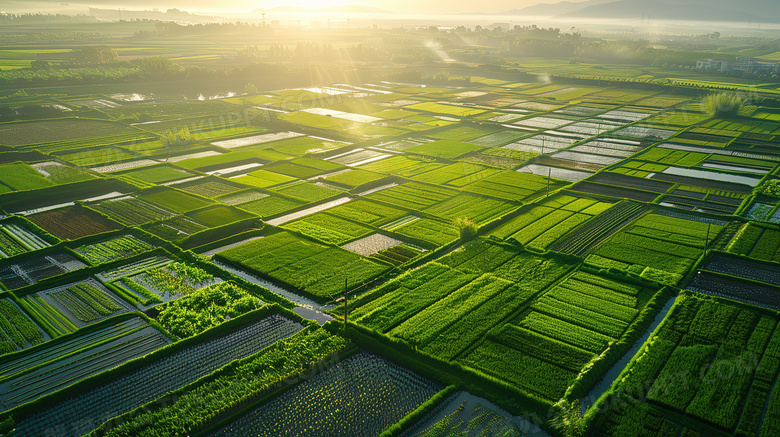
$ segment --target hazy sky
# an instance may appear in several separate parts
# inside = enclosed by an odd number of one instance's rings
[[[222,9],[236,12],[285,6],[315,8],[349,5],[361,5],[381,8],[400,13],[452,13],[473,12],[496,13],[540,3],[555,3],[560,0],[488,0],[479,2],[460,0],[223,0],[216,2],[212,0],[134,0],[130,1],[114,0],[75,0],[70,2],[59,0],[0,0],[0,10],[16,11],[21,8],[34,10],[44,2],[47,6],[40,9],[74,9],[87,6],[113,8],[120,6],[127,9],[144,9],[157,8],[161,10],[174,7],[184,10],[213,10]]]
[[[499,12],[543,2],[539,0],[491,0],[479,2],[459,0],[366,0],[359,1],[351,0],[291,0],[287,1],[279,0],[253,1],[235,0],[250,5],[260,5],[259,8],[268,8],[276,6],[323,7],[338,5],[348,5],[353,4],[377,7],[397,12],[412,13],[416,11],[425,12],[451,12],[455,13],[464,12]],[[551,3],[557,2],[559,0],[547,0]]]

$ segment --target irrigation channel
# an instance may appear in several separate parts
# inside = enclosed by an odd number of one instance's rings
[[[222,269],[250,282],[265,288],[273,292],[298,305],[294,310],[299,315],[304,318],[315,321],[321,324],[334,319],[329,315],[323,312],[333,307],[331,306],[324,306],[308,298],[299,295],[266,280],[257,277],[237,268],[212,259],[211,262]],[[220,248],[219,252],[225,248]],[[243,244],[244,242],[238,243]]]
[[[633,346],[604,376],[594,387],[589,393],[587,397],[581,401],[581,407],[583,416],[591,406],[592,407],[596,402],[612,385],[638,351],[665,318],[667,314],[675,302],[675,298],[670,298],[669,300],[656,317],[651,325],[644,334]]]
[[[512,415],[500,407],[483,398],[474,395],[468,392],[463,391],[455,393],[408,430],[400,436],[405,437],[410,437],[423,435],[451,419],[453,425],[457,424],[470,427],[478,428],[477,431],[489,431],[498,435],[502,432],[513,430],[521,430],[523,435],[541,437],[551,437],[548,433],[535,424],[522,417]],[[459,415],[457,420],[452,420],[455,414]]]

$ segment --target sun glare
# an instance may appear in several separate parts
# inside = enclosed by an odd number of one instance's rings
[[[257,9],[268,9],[278,7],[286,7],[312,9],[325,9],[337,6],[343,6],[350,3],[337,0],[293,0],[291,1],[285,1],[261,2]]]

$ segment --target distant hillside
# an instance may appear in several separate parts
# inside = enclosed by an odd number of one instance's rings
[[[114,21],[125,20],[154,20],[199,23],[221,22],[225,20],[220,17],[194,14],[184,11],[176,9],[168,9],[167,11],[143,10],[109,9],[94,8],[89,7],[90,15],[100,20]]]
[[[587,6],[601,4],[609,2],[613,0],[587,0],[589,1],[580,2],[564,1],[557,3],[541,3],[520,9],[514,9],[501,13],[501,15],[530,16],[548,16],[550,17],[577,11]]]
[[[561,13],[557,17],[578,18],[639,18],[643,16],[655,19],[696,21],[753,21],[772,22],[780,18],[780,10],[774,0],[751,0],[729,3],[721,1],[690,0],[683,2],[675,2],[671,0],[619,0],[613,2],[596,5],[590,5],[574,11]]]
[[[370,13],[375,14],[379,13],[386,14],[392,12],[380,8],[356,5],[347,5],[345,6],[335,6],[327,8],[313,8],[291,7],[276,7],[267,10],[270,12],[291,13],[302,12],[314,12],[337,13]]]
[[[543,3],[525,8],[508,11],[503,14],[512,15],[547,16],[559,18],[596,18],[619,19],[638,19],[642,17],[654,19],[690,21],[766,22],[777,22],[780,18],[780,8],[775,0],[744,0],[737,2],[730,0],[619,0],[615,1],[605,0],[589,0],[584,2],[565,1],[557,3]]]

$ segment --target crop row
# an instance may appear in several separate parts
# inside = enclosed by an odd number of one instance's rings
[[[477,274],[489,273],[516,283],[523,283],[524,287],[540,290],[545,288],[563,276],[573,266],[554,258],[545,258],[501,245],[482,241],[474,243],[468,243],[463,250],[453,252],[439,261],[462,271]]]
[[[28,250],[16,240],[12,238],[4,232],[0,232],[0,258],[4,258],[11,257],[28,252]]]
[[[501,330],[490,336],[496,342],[539,359],[558,366],[572,372],[579,372],[585,364],[593,358],[595,354],[559,341],[550,339],[534,332],[509,324],[503,326]]]
[[[181,189],[190,193],[206,197],[211,198],[236,192],[244,188],[243,186],[228,182],[218,178],[210,178],[206,179],[201,179],[192,183],[180,186]]]
[[[419,312],[390,331],[391,335],[399,337],[419,347],[426,345],[432,341],[438,334],[457,322],[467,314],[473,311],[502,292],[512,284],[508,281],[488,275],[484,275],[453,291],[446,296]]]
[[[474,280],[477,276],[466,274],[436,263],[429,263],[419,269],[398,278],[383,286],[376,293],[381,296],[371,302],[352,310],[351,319],[372,329],[380,331],[388,331],[419,311],[433,304],[453,291]]]
[[[36,235],[19,225],[13,224],[8,224],[6,225],[0,225],[0,231],[15,242],[23,247],[25,250],[30,251],[42,249],[49,247],[52,244],[47,243],[44,239]]]
[[[414,159],[404,156],[394,156],[387,159],[373,162],[360,166],[360,169],[373,172],[408,178],[429,171],[444,167],[445,164],[430,162]]]
[[[439,204],[458,194],[453,190],[410,182],[370,194],[366,197],[370,199],[412,210],[419,211]]]
[[[119,225],[88,209],[82,206],[73,206],[65,208],[40,213],[28,217],[31,221],[43,229],[61,239],[68,240],[75,240],[83,237],[119,229]]]
[[[103,213],[115,220],[127,226],[134,226],[173,217],[174,213],[159,206],[150,203],[135,197],[127,197],[125,198],[113,199],[90,205],[90,208]]]
[[[31,316],[36,319],[43,329],[53,337],[56,337],[76,331],[78,328],[69,317],[47,302],[38,294],[33,294],[21,298],[20,303]]]
[[[82,348],[67,356],[60,356],[30,368],[5,380],[8,390],[4,390],[0,398],[7,409],[27,403],[108,369],[115,367],[135,358],[143,356],[165,346],[169,342],[157,329],[147,326],[126,333],[120,336],[113,336],[105,342],[98,344],[92,343],[89,348]]]
[[[553,247],[553,250],[563,253],[572,254],[581,256],[589,249],[617,230],[621,228],[623,224],[627,223],[640,214],[643,208],[642,204],[631,202],[619,202],[607,211],[597,216],[579,228],[569,235],[559,243]]]
[[[529,197],[546,189],[548,185],[548,178],[541,176],[528,173],[524,173],[513,171],[506,171],[477,181],[464,187],[462,190],[476,194],[499,198],[511,201],[522,201]],[[560,187],[560,183],[553,181],[549,181],[550,189],[554,190]]]
[[[777,297],[780,296],[780,288],[765,284],[741,280],[737,278],[710,272],[702,271],[695,276],[688,285],[689,289],[715,296],[724,297],[776,310],[780,310],[780,302]]]
[[[552,402],[556,401],[562,397],[568,387],[576,377],[576,373],[571,372],[560,367],[487,338],[477,347],[465,354],[460,360],[467,365],[524,389]]]
[[[729,252],[738,254],[747,255],[753,258],[765,261],[780,262],[780,231],[768,228],[764,228],[750,224],[746,224],[737,234],[729,246]]]
[[[297,199],[307,203],[311,203],[321,201],[338,195],[344,193],[341,191],[312,183],[304,182],[296,182],[294,183],[288,184],[272,188],[271,191]]]
[[[219,256],[236,265],[291,285],[321,298],[327,298],[343,290],[345,278],[350,285],[364,283],[386,271],[389,267],[343,249],[325,246],[300,238],[289,233],[283,232],[244,244],[236,248],[221,252]],[[304,275],[301,270],[305,264],[306,268]]]
[[[0,353],[4,354],[15,351],[19,348],[25,348],[28,344],[35,345],[43,342],[44,338],[43,333],[38,326],[23,313],[19,309],[15,304],[6,299],[0,299]]]
[[[171,261],[166,258],[156,256],[158,257],[152,257],[119,267],[108,271],[102,272],[96,276],[104,282],[107,282],[115,280],[125,276],[131,276],[134,274],[150,269],[168,264]]]
[[[386,222],[397,220],[407,216],[407,212],[399,209],[363,199],[356,199],[328,210],[329,214],[333,215],[367,225],[384,227]]]
[[[443,246],[453,242],[458,239],[459,235],[454,225],[436,220],[425,218],[413,220],[394,229],[393,231],[400,234],[438,246]]]
[[[244,358],[257,352],[279,340],[288,337],[303,327],[280,316],[271,316],[215,338],[188,346],[129,371],[99,386],[63,396],[51,405],[17,420],[15,436],[39,436],[48,433],[70,436],[81,436],[96,428],[107,418],[124,413],[208,374],[234,360]]]
[[[602,244],[594,253],[595,255],[627,264],[648,267],[662,272],[654,278],[663,282],[677,283],[703,253],[708,225],[694,221],[652,214],[643,217],[630,228],[622,231]],[[714,239],[722,228],[716,225],[711,227],[710,240]],[[698,240],[701,244],[695,244]],[[659,222],[655,223],[656,218]]]
[[[710,271],[748,279],[755,281],[762,282],[780,287],[780,271],[773,265],[758,263],[742,258],[726,256],[718,253],[711,257],[703,268]]]
[[[217,371],[214,380],[186,387],[173,403],[156,410],[147,410],[140,414],[133,414],[127,423],[123,423],[110,430],[106,435],[111,437],[130,436],[153,437],[167,435],[190,435],[223,416],[234,408],[267,392],[281,382],[293,378],[310,367],[347,347],[347,342],[340,337],[329,335],[326,330],[315,328],[307,328],[287,339],[281,340],[248,359],[234,362]]]
[[[673,419],[666,416],[664,410],[687,415],[685,426],[696,432],[706,433],[708,428],[715,428],[725,433],[767,436],[778,430],[778,422],[773,414],[780,408],[780,397],[771,394],[771,388],[780,371],[780,331],[775,330],[778,320],[777,315],[763,312],[754,308],[690,292],[684,292],[654,338],[645,347],[640,358],[635,360],[618,387],[615,396],[631,397],[664,407],[658,420]],[[646,404],[632,401],[632,408],[611,410],[596,420],[595,427],[602,432],[618,429],[625,429]]]
[[[507,214],[518,207],[512,204],[502,201],[468,194],[462,194],[423,210],[425,212],[451,221],[460,218],[467,218],[481,226]]]
[[[102,290],[97,288],[93,285],[86,282],[82,282],[73,286],[58,291],[47,293],[53,300],[65,308],[79,320],[83,322],[90,322],[95,320],[112,314],[123,308],[115,302]]]
[[[355,435],[380,435],[383,430],[401,419],[436,394],[442,387],[411,372],[385,359],[362,351],[314,377],[305,381],[211,435],[250,436],[260,436],[307,435],[312,436]]]
[[[339,245],[351,240],[367,235],[372,232],[371,228],[364,226],[324,213],[318,213],[284,225],[285,228],[294,230],[326,243]]]
[[[420,255],[419,251],[406,245],[398,245],[379,251],[371,256],[371,257],[396,266],[402,265]]]
[[[67,272],[77,270],[87,266],[86,265],[65,252],[49,255],[41,258],[37,258],[10,264],[0,268],[0,281],[6,288],[11,290],[34,284],[45,279],[60,275]]]
[[[461,187],[483,178],[500,172],[500,170],[488,168],[476,164],[464,162],[460,162],[423,173],[412,178],[418,181],[438,185],[448,185],[456,187]]]
[[[18,356],[11,360],[7,360],[0,364],[0,377],[4,378],[25,372],[47,362],[68,356],[83,348],[90,348],[111,338],[122,336],[146,326],[144,320],[138,317],[113,323],[87,333],[80,333],[55,346],[48,345],[42,346]]]
[[[81,246],[73,250],[83,256],[92,264],[99,264],[123,258],[128,258],[153,249],[151,245],[131,235],[126,235],[105,241]]]

